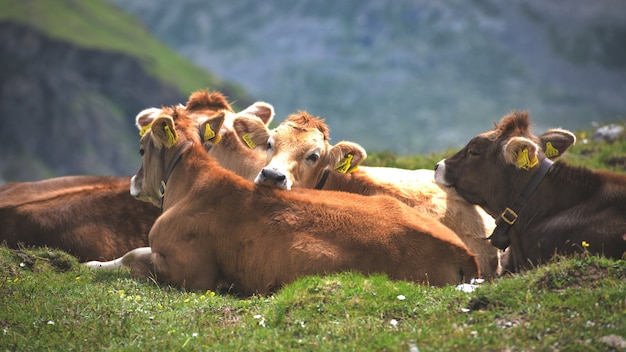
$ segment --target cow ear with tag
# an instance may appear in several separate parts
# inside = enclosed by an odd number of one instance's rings
[[[270,136],[269,135],[269,130],[265,124],[259,118],[243,115],[235,118],[233,122],[233,127],[239,139],[250,149],[254,149],[258,146],[265,149]]]
[[[176,143],[178,139],[178,135],[175,129],[173,118],[170,116],[165,115],[161,115],[155,119],[151,125],[150,129],[152,133],[152,137],[155,142],[156,147],[165,146],[168,148],[172,147]]]
[[[538,152],[539,148],[537,144],[528,138],[522,137],[512,137],[506,144],[504,148],[504,157],[506,162],[515,165],[518,169],[528,170],[534,167],[538,164]]]
[[[220,129],[221,129],[225,119],[225,113],[222,111],[207,117],[207,118],[200,122],[198,126],[200,135],[202,139],[203,143],[210,143],[213,145],[217,144],[220,141],[221,137],[219,134]]]
[[[329,165],[332,166],[335,171],[342,173],[350,173],[356,170],[361,162],[366,159],[367,155],[365,149],[357,143],[345,141],[341,141],[331,148],[328,155],[329,161]]]
[[[539,136],[544,152],[547,157],[551,159],[555,159],[559,157],[570,147],[575,144],[576,138],[574,134],[569,131],[562,129],[551,129]]]
[[[154,119],[159,116],[162,110],[158,108],[148,108],[143,110],[136,115],[136,126],[138,127],[140,136],[143,136],[150,127]]]

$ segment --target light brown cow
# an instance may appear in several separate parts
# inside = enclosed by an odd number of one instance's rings
[[[69,176],[34,182],[21,183],[15,182],[0,187],[0,241],[13,248],[20,246],[47,246],[61,249],[75,256],[80,260],[109,260],[120,256],[134,248],[148,245],[148,232],[160,213],[159,209],[147,203],[138,201],[129,194],[130,177]],[[219,133],[221,138],[207,138],[211,153],[226,167],[252,180],[264,165],[265,151],[252,151],[241,143],[232,130],[232,120],[228,119]],[[186,106],[193,118],[200,122],[220,110],[233,111],[223,95],[216,92],[199,91],[191,95]],[[241,112],[247,116],[261,119],[262,123],[269,123],[273,116],[273,107],[266,103],[258,102]],[[161,112],[155,108],[142,111],[137,118],[142,119]],[[215,145],[217,139],[222,139]]]
[[[90,267],[109,269],[127,265],[135,277],[153,276],[160,282],[188,289],[215,290],[221,287],[243,294],[267,294],[303,275],[321,274],[353,270],[365,273],[386,273],[390,279],[416,281],[438,286],[466,281],[479,274],[475,257],[452,231],[393,198],[384,196],[368,197],[340,192],[320,192],[309,190],[286,192],[256,185],[223,168],[209,155],[203,152],[200,137],[207,127],[215,131],[227,111],[197,127],[182,108],[167,109],[156,119],[141,140],[142,167],[133,178],[131,189],[140,200],[163,204],[163,214],[156,222],[149,235],[150,247],[139,248],[114,261],[85,263]],[[161,181],[166,180],[166,191],[162,192]]]
[[[452,229],[476,255],[484,278],[491,279],[497,275],[498,265],[498,252],[486,239],[494,227],[494,220],[482,210],[464,200],[454,189],[441,187],[434,182],[434,170],[406,170],[391,168],[364,167],[354,170],[366,156],[365,150],[357,143],[342,141],[333,146],[329,145],[329,130],[323,120],[301,111],[290,116],[271,132],[264,124],[249,118],[239,118],[234,121],[235,130],[246,143],[253,146],[265,146],[268,151],[268,163],[255,179],[255,183],[288,190],[292,188],[313,188],[325,190],[342,191],[367,195],[388,195],[396,198]]]
[[[556,253],[565,254],[587,252],[615,258],[623,258],[626,251],[626,175],[571,166],[562,161],[552,162],[547,158],[561,154],[575,142],[575,137],[571,132],[560,129],[553,129],[538,137],[531,134],[528,113],[516,111],[504,117],[494,130],[483,133],[472,139],[466,146],[453,156],[438,163],[436,171],[436,179],[445,186],[453,187],[469,202],[480,205],[491,215],[498,218],[498,227],[491,239],[493,245],[503,249],[511,244],[502,260],[504,270],[513,272],[546,262]]]

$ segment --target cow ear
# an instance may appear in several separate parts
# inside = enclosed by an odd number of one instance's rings
[[[334,170],[341,173],[350,173],[356,170],[361,162],[366,159],[367,155],[365,149],[358,144],[353,142],[341,141],[332,147],[329,152],[329,164],[333,166]]]
[[[258,117],[267,126],[272,121],[275,114],[274,108],[271,104],[264,102],[257,102],[240,112],[243,113],[253,115]]]
[[[150,129],[152,133],[152,137],[155,141],[157,145],[163,145],[169,148],[173,146],[178,140],[178,136],[174,126],[174,122],[172,116],[165,116],[161,115],[155,119],[151,125]]]
[[[237,116],[233,122],[233,127],[237,135],[250,149],[254,149],[258,146],[265,148],[269,137],[269,130],[263,121],[259,120],[258,118],[247,116]]]
[[[162,110],[158,108],[148,108],[143,110],[136,115],[136,126],[138,127],[140,136],[143,136],[150,126],[155,118],[160,114]]]
[[[576,138],[574,134],[569,131],[561,129],[550,129],[539,137],[542,146],[545,154],[547,158],[554,159],[560,157],[568,148],[575,144]]]
[[[519,169],[529,170],[538,164],[538,157],[537,157],[539,146],[530,139],[523,137],[512,137],[506,144],[504,148],[504,156],[507,163],[515,165]]]
[[[221,129],[225,119],[225,115],[224,110],[220,112],[210,116],[205,120],[198,125],[199,131],[203,142],[209,142],[214,145],[220,141],[221,137],[219,134],[220,129]]]

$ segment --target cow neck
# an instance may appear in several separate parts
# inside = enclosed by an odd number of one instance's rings
[[[325,185],[329,175],[330,171],[329,167],[328,169],[327,167],[324,171],[320,180],[316,185],[315,188],[317,190],[322,190]]]
[[[169,163],[166,169],[163,177],[160,184],[159,192],[160,204],[160,209],[162,213],[163,207],[164,199],[166,188],[167,183],[172,172],[177,163],[181,158],[184,152],[191,147],[192,143],[193,142],[187,141],[180,147],[178,149]]]
[[[510,239],[506,235],[509,230],[517,220],[521,209],[523,208],[529,198],[539,185],[549,170],[553,163],[549,158],[544,158],[541,162],[539,167],[518,197],[514,202],[512,206],[505,208],[497,219],[496,223],[496,227],[491,235],[487,239],[491,240],[492,245],[504,251],[510,244]]]

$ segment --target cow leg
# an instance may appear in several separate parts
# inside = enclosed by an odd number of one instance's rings
[[[133,277],[146,278],[150,276],[151,270],[151,256],[152,254],[151,247],[140,247],[128,252],[122,257],[106,262],[92,261],[82,264],[93,269],[108,270],[118,269],[124,267],[129,267],[131,270],[131,274]]]

